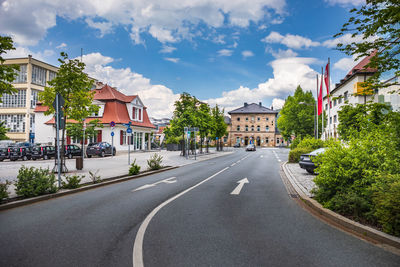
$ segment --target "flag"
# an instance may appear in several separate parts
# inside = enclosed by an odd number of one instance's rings
[[[323,78],[322,80],[323,75],[323,73],[321,77],[321,82],[319,91],[318,96],[318,116],[322,114],[323,106]]]
[[[325,69],[325,77],[324,75],[325,84],[327,92],[327,97],[330,108],[332,108],[332,104],[329,97],[330,93],[329,80],[329,74],[330,76],[329,69],[329,60],[328,62]]]

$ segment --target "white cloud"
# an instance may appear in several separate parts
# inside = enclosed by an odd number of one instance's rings
[[[266,48],[266,53],[270,53],[274,58],[282,58],[295,57],[299,54],[290,49],[285,50],[279,49],[277,50],[279,51],[276,51],[269,47]]]
[[[178,58],[171,58],[165,57],[167,58],[163,58],[167,61],[169,61],[174,63],[178,63],[180,59]]]
[[[242,55],[245,60],[246,58],[254,56],[254,53],[253,52],[249,50],[244,50],[246,51],[242,51]]]
[[[15,46],[16,49],[7,51],[4,55],[4,58],[24,58],[29,56],[27,55],[32,55],[33,58],[43,61],[47,61],[56,53],[52,50],[48,50],[50,49],[45,50],[42,52],[34,52],[29,49],[29,48],[19,46]]]
[[[91,53],[83,56],[83,61],[86,65],[85,71],[90,75],[88,76],[95,78],[104,83],[106,83],[113,87],[115,87],[123,93],[127,95],[138,95],[147,107],[148,115],[157,118],[167,117],[171,117],[174,109],[174,103],[179,98],[179,94],[174,94],[172,90],[163,85],[156,85],[152,84],[150,79],[144,77],[140,74],[132,72],[130,68],[125,68],[117,69],[106,65],[114,61],[111,57],[104,56],[99,53]]]
[[[355,60],[356,56],[354,56],[351,58],[346,57],[339,60],[335,63],[333,64],[333,68],[336,69],[348,72],[349,71],[363,59],[364,58],[360,58],[357,60]]]
[[[276,99],[275,104],[283,103],[278,99],[284,99],[288,94],[293,94],[299,84],[304,90],[313,90],[315,87],[315,82],[316,72],[308,65],[318,63],[317,59],[313,58],[308,58],[292,57],[290,58],[282,58],[274,60],[270,64],[273,69],[273,77],[264,82],[259,84],[256,88],[251,89],[242,85],[237,89],[223,92],[221,97],[204,100],[211,105],[217,104],[225,108],[226,111],[230,111],[243,105],[243,102],[247,102],[251,103],[273,98]]]
[[[312,47],[319,46],[320,44],[319,42],[315,42],[308,38],[297,35],[287,34],[284,36],[277,32],[272,31],[269,35],[262,39],[263,42],[270,43],[280,43],[290,48],[297,49],[307,48]]]
[[[0,6],[0,33],[12,35],[15,41],[20,45],[34,45],[45,36],[48,30],[56,25],[57,17],[71,20],[83,19],[89,26],[100,30],[102,36],[110,32],[117,26],[122,26],[130,30],[130,36],[135,44],[142,44],[141,33],[148,32],[162,43],[192,38],[194,32],[197,32],[197,26],[202,25],[211,28],[218,28],[228,26],[246,27],[252,22],[256,24],[268,17],[272,22],[276,17],[281,18],[285,13],[286,0],[255,0],[251,1],[245,0],[217,0],[213,1],[207,0],[188,1],[176,0],[163,1],[159,0],[105,0],[101,1],[95,0],[88,1],[74,0],[65,1],[59,0],[18,0],[3,0]],[[22,10],[29,10],[30,16],[21,16]]]
[[[226,49],[222,49],[218,51],[218,56],[231,56],[233,54],[233,50]]]
[[[160,53],[166,53],[164,54],[171,53],[176,50],[176,48],[171,46],[164,45],[160,51]]]
[[[359,6],[365,4],[365,0],[326,0],[324,1],[332,5],[348,6],[352,5],[355,6]]]
[[[67,47],[67,44],[66,43],[62,43],[55,48],[60,49]]]
[[[352,34],[349,33],[345,34],[344,35],[334,39],[330,39],[323,42],[322,45],[329,48],[334,48],[338,45],[337,44],[341,43],[344,45],[351,44],[352,42],[359,43],[366,40],[371,41],[373,41],[375,38],[372,37],[365,40],[363,40],[363,36],[361,35],[357,35],[354,37],[352,37]]]
[[[278,98],[274,98],[272,102],[272,106],[274,109],[275,110],[280,109],[284,106],[285,102],[285,100],[283,99]]]

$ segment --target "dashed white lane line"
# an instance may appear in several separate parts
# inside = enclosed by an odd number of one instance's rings
[[[236,165],[236,163],[234,163],[230,165],[232,167]]]
[[[230,168],[226,167],[218,172],[189,188],[174,196],[162,203],[153,210],[145,219],[142,223],[138,231],[134,242],[133,253],[133,267],[143,267],[143,245],[144,235],[147,228],[149,224],[152,219],[157,213],[160,210],[165,206],[174,200],[211,179]]]

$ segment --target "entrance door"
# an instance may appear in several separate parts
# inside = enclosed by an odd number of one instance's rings
[[[249,139],[246,135],[245,140],[245,146],[247,146],[249,142]]]
[[[256,138],[257,144],[257,146],[261,146],[261,142],[260,137],[258,137]]]

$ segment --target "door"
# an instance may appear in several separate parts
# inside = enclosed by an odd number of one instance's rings
[[[246,135],[245,140],[245,145],[246,147],[249,143],[249,139]]]

